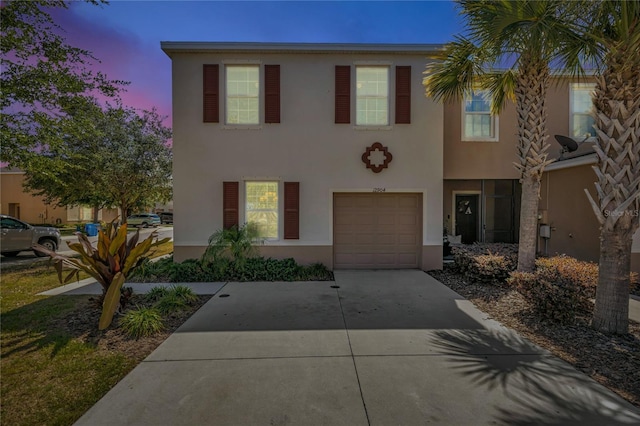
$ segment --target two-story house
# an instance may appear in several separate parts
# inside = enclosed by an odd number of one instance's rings
[[[518,242],[520,186],[513,163],[516,159],[516,116],[514,104],[508,104],[498,117],[490,114],[488,98],[478,90],[460,102],[440,105],[425,97],[421,79],[430,54],[442,46],[434,45],[162,42],[162,48],[172,60],[174,144],[175,260],[198,257],[205,249],[209,235],[220,228],[252,222],[259,224],[263,242],[261,254],[274,257],[293,257],[302,263],[321,262],[332,268],[439,268],[442,263],[442,233],[459,236],[461,242]],[[547,95],[550,158],[561,159],[548,167],[543,177],[539,213],[539,225],[548,225],[549,232],[537,242],[539,254],[565,253],[583,260],[599,260],[599,227],[583,189],[594,190],[592,121],[589,116],[592,83],[557,76]],[[562,154],[554,135],[563,135],[584,142],[576,152]],[[634,244],[633,270],[640,270],[640,237]]]
[[[172,60],[174,183],[174,256],[177,261],[201,255],[213,231],[248,222],[257,222],[263,243],[260,249],[263,256],[292,257],[301,262],[322,262],[331,268],[440,268],[442,263],[443,107],[424,96],[421,80],[427,56],[441,46],[431,45],[282,44],[162,42],[162,48]]]

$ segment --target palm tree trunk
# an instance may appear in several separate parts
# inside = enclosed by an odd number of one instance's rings
[[[630,233],[624,229],[607,230],[603,229],[601,235],[598,287],[596,293],[596,302],[592,322],[592,326],[600,331],[619,334],[626,334],[628,330],[629,300],[629,280],[632,238]],[[622,220],[617,223],[622,224]]]
[[[528,176],[521,180],[522,185],[521,204],[519,239],[518,262],[518,271],[531,271],[535,268],[536,247],[538,231],[538,214],[539,196],[541,184],[540,178],[533,176]]]
[[[547,151],[549,146],[546,142],[547,138],[546,121],[547,116],[545,100],[549,77],[549,71],[547,63],[524,56],[520,60],[518,77],[515,91],[518,126],[518,137],[517,144],[518,162],[514,165],[521,175],[520,181],[522,185],[518,261],[517,271],[527,272],[532,271],[535,266],[538,208],[541,177],[545,166],[551,162],[547,160]]]
[[[585,189],[601,227],[600,270],[592,326],[600,331],[624,334],[628,332],[629,277],[632,238],[639,225],[638,211],[640,207],[640,61],[634,47],[626,48],[624,39],[616,46],[611,47],[606,59],[607,67],[598,79],[593,97],[595,124],[597,139],[594,149],[598,156],[598,164],[593,168],[598,179],[595,185],[598,197],[597,203]]]

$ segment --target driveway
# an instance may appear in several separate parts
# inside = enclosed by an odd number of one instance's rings
[[[282,283],[216,283],[217,294],[79,420],[76,425],[120,424],[127,425],[420,425],[554,424],[607,425],[640,423],[640,411],[584,375],[490,319],[463,298],[421,271],[336,271],[336,282]]]

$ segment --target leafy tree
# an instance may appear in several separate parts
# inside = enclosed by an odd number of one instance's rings
[[[597,201],[585,190],[601,226],[599,272],[596,300],[592,323],[593,327],[601,331],[623,334],[628,332],[629,279],[632,239],[639,227],[640,191],[640,1],[601,1],[584,3],[583,8],[590,13],[584,23],[585,40],[594,41],[601,50],[605,65],[598,73],[593,100],[597,142],[595,146],[598,162],[594,169],[597,176],[596,188]]]
[[[82,204],[98,207],[118,206],[125,218],[132,210],[145,208],[157,202],[168,201],[172,195],[172,152],[167,144],[172,132],[162,124],[162,119],[155,110],[138,112],[133,109],[120,106],[102,108],[93,101],[79,104],[71,117],[84,131],[67,134],[63,139],[65,148],[43,147],[41,154],[32,162],[33,166],[26,169],[26,187],[38,195],[44,196],[47,200],[64,206]]]
[[[522,186],[518,265],[518,271],[531,271],[534,267],[536,248],[538,207],[541,177],[545,166],[551,162],[547,157],[546,93],[551,81],[550,65],[576,75],[583,74],[580,59],[596,55],[590,44],[585,44],[574,25],[574,10],[571,3],[553,0],[492,1],[482,0],[458,0],[458,5],[465,20],[465,35],[448,44],[435,62],[427,67],[424,83],[428,95],[440,101],[460,100],[477,86],[492,94],[492,113],[499,113],[508,99],[515,99],[517,114],[517,161],[514,165],[519,172]]]
[[[77,103],[93,95],[99,94],[109,97],[116,95],[119,88],[125,82],[108,80],[103,73],[90,71],[89,67],[98,61],[88,51],[68,45],[60,34],[62,30],[47,13],[46,8],[67,8],[68,4],[65,0],[34,0],[26,1],[14,0],[5,2],[0,9],[0,51],[1,59],[0,90],[0,136],[2,143],[0,161],[22,168],[30,166],[41,147],[62,148],[63,137],[74,123],[68,120],[70,110]],[[88,0],[94,4],[101,4],[102,0]]]

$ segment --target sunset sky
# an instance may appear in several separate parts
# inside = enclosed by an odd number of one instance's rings
[[[51,15],[65,31],[65,37],[70,44],[89,50],[102,62],[94,66],[112,79],[126,80],[132,83],[122,95],[125,105],[140,108],[156,107],[163,116],[167,116],[167,124],[171,124],[171,77],[170,60],[160,48],[160,41],[213,41],[364,43],[443,43],[450,40],[460,29],[460,22],[453,3],[449,1],[350,1],[276,1],[112,1],[108,5],[96,6],[82,2],[72,2],[68,10],[54,10]]]

